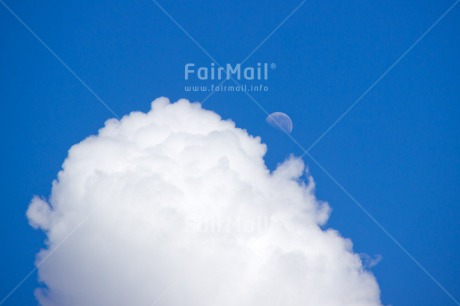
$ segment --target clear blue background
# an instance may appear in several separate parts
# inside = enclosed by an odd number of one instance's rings
[[[458,186],[459,179],[460,85],[460,5],[453,10],[311,151],[312,155],[377,219],[390,231],[451,294],[460,300],[460,210]],[[270,71],[269,92],[252,95],[269,111],[284,111],[290,115],[294,123],[293,137],[307,148],[454,2],[443,0],[421,1],[335,1],[308,1],[249,59],[248,64],[261,62],[276,63],[276,70]],[[95,133],[112,115],[0,4],[0,37],[1,161],[2,210],[0,216],[1,253],[0,268],[0,300],[34,267],[34,256],[43,245],[44,235],[28,226],[25,211],[33,194],[47,196],[70,146]],[[165,95],[173,101],[183,97],[197,102],[208,94],[184,92],[184,65],[189,62],[208,66],[211,60],[151,1],[9,1],[6,3],[120,116],[134,110],[148,111],[152,99]],[[317,183],[318,197],[330,203],[334,211],[328,224],[353,240],[356,252],[383,256],[383,260],[373,269],[381,288],[383,304],[397,305],[455,305],[311,160],[305,159]],[[243,60],[301,1],[239,1],[206,1],[179,3],[161,2],[165,9],[220,63],[236,63]],[[243,93],[216,93],[204,105],[263,139],[268,145],[267,164],[272,168],[291,153],[299,155],[303,152],[285,135],[265,124],[265,114]],[[11,297],[4,305],[35,305],[33,290],[38,285],[35,273]]]

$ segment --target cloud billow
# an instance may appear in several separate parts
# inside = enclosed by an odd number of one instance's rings
[[[301,179],[305,173],[303,161],[292,156],[271,173],[263,159],[267,149],[258,137],[253,137],[229,120],[223,120],[213,112],[202,109],[200,104],[181,100],[171,104],[167,98],[158,98],[148,113],[134,112],[119,120],[110,119],[98,133],[73,146],[55,182],[49,199],[34,197],[27,212],[30,224],[46,233],[46,247],[37,256],[39,278],[44,286],[35,292],[41,305],[83,305],[87,306],[118,305],[208,306],[341,305],[380,305],[379,288],[374,276],[363,267],[360,257],[353,253],[351,240],[341,237],[337,231],[323,228],[330,211],[329,206],[315,198],[313,179]]]

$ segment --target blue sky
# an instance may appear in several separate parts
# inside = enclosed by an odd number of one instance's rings
[[[381,287],[383,304],[396,305],[457,305],[439,285],[460,301],[460,247],[459,160],[460,70],[460,6],[456,6],[425,35],[309,152],[321,166],[305,156],[306,162],[317,183],[318,197],[329,202],[333,210],[328,226],[338,229],[346,237],[353,238],[355,252],[383,256],[382,261],[372,269]],[[294,124],[292,137],[305,148],[309,147],[444,14],[454,1],[306,1],[288,18],[301,1],[248,1],[184,3],[158,2],[206,51],[221,64],[240,62],[268,37],[245,64],[276,63],[276,68],[269,71],[268,92],[250,93],[268,112],[281,111],[290,115]],[[4,6],[0,5],[0,87],[2,115],[1,180],[3,199],[0,227],[2,250],[0,289],[1,298],[7,294],[34,268],[34,256],[43,244],[44,236],[27,225],[25,212],[33,194],[48,195],[50,186],[71,146],[97,131],[112,115]],[[153,1],[83,1],[68,3],[60,1],[3,1],[119,116],[134,110],[147,111],[153,98],[166,95],[173,101],[182,98],[201,102],[209,93],[184,91],[184,86],[196,83],[210,85],[216,81],[184,81],[184,65],[210,66],[211,60]],[[291,154],[302,155],[303,151],[290,138],[265,123],[266,115],[245,93],[214,93],[203,105],[260,137],[269,146],[266,161],[271,168]],[[35,305],[33,290],[38,286],[36,274],[32,274],[3,305]],[[351,199],[350,195],[363,207],[432,275],[433,280]]]

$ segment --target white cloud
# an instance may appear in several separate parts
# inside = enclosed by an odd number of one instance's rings
[[[371,256],[371,255],[364,253],[360,253],[362,254],[359,254],[364,268],[369,269],[370,269],[376,266],[382,261],[383,257],[380,255]]]
[[[337,231],[320,229],[328,219],[329,206],[314,197],[314,183],[310,177],[305,183],[301,178],[305,172],[303,162],[293,157],[284,162],[272,173],[266,168],[263,158],[267,148],[258,137],[252,137],[229,121],[222,120],[217,114],[202,109],[200,104],[181,100],[171,105],[165,97],[152,102],[152,109],[149,113],[134,112],[118,120],[109,120],[96,136],[92,136],[72,147],[53,186],[48,202],[37,197],[33,199],[27,212],[31,225],[47,232],[47,248],[38,254],[37,263],[54,251],[39,267],[39,277],[45,286],[36,292],[41,305],[102,305],[224,306],[287,305],[380,305],[378,284],[372,274],[364,269],[358,255],[353,253],[351,241],[341,237]]]

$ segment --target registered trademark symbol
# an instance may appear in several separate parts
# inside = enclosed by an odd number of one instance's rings
[[[275,63],[271,63],[270,66],[271,69],[275,69],[276,68],[276,64]]]

